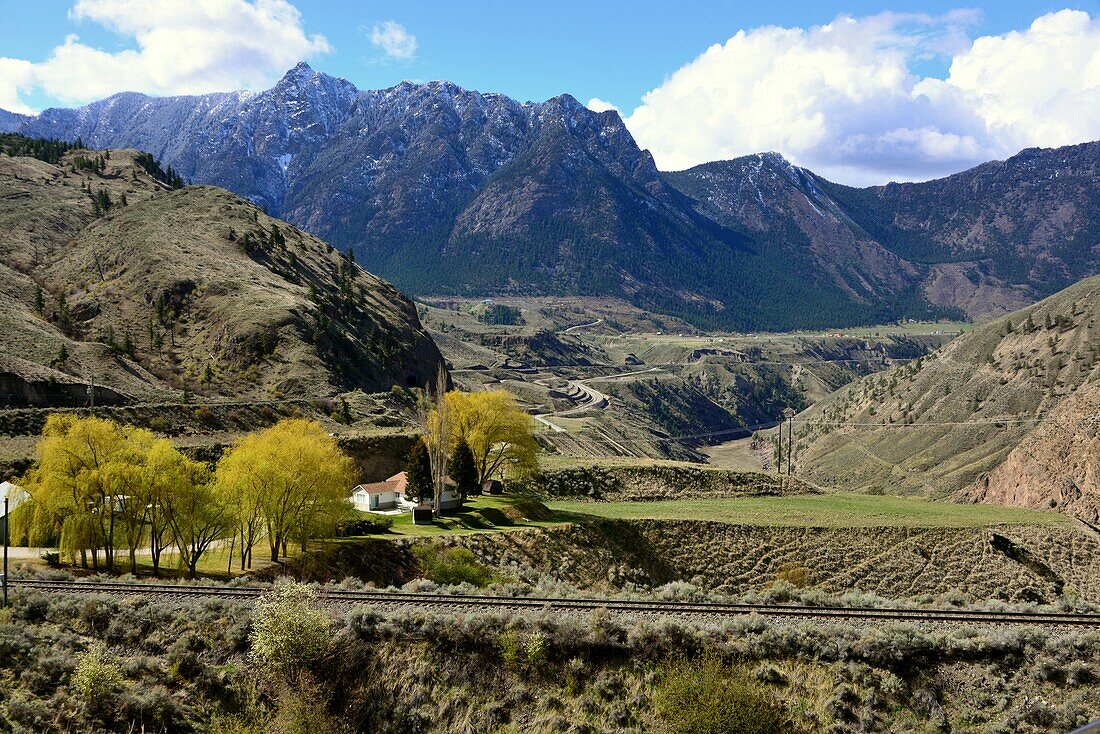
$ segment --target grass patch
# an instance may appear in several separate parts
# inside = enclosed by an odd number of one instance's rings
[[[481,496],[467,500],[462,510],[439,517],[430,525],[414,525],[410,513],[406,512],[393,516],[393,525],[389,532],[372,537],[422,537],[516,530],[534,527],[546,527],[563,522],[569,519],[549,510],[538,501],[524,495],[505,495],[501,496]]]
[[[706,520],[746,525],[796,527],[976,527],[1007,524],[1048,525],[1069,522],[1068,518],[1059,514],[996,506],[951,504],[915,498],[839,493],[823,495],[804,495],[784,497],[757,497],[636,502],[597,502],[552,500],[547,503],[551,509],[572,519],[601,518],[615,519]]]

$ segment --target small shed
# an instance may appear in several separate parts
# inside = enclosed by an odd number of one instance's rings
[[[502,495],[504,491],[503,483],[499,480],[493,479],[488,479],[482,483],[481,488],[483,493],[491,495]]]

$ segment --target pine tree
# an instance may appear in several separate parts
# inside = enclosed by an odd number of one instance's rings
[[[433,495],[433,485],[430,458],[423,440],[417,440],[409,453],[406,464],[406,488],[405,493],[407,498],[422,502]]]
[[[478,472],[473,454],[465,439],[460,439],[454,449],[449,460],[450,476],[455,483],[463,501],[470,495],[480,494],[480,486],[478,482]]]

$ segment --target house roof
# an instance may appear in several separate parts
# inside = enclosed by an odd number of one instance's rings
[[[397,484],[392,482],[382,482],[358,485],[355,489],[355,493],[363,492],[369,495],[378,495],[388,493],[396,492],[400,491]]]
[[[353,494],[361,491],[371,495],[381,494],[389,492],[395,492],[404,495],[407,485],[407,479],[406,472],[402,471],[381,482],[358,484],[353,490]],[[446,480],[446,484],[450,486],[455,486],[454,482],[449,476]]]

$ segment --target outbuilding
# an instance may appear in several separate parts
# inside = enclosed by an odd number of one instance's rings
[[[487,479],[482,483],[481,488],[482,492],[489,495],[500,495],[504,493],[503,484],[500,480],[494,479]]]
[[[406,473],[402,471],[381,482],[361,484],[353,488],[349,500],[357,510],[384,513],[409,509],[416,506],[416,502],[406,496],[407,480]],[[448,477],[441,499],[441,510],[445,511],[462,507],[462,497],[453,481]],[[434,507],[434,497],[427,497],[424,504],[429,507]]]

